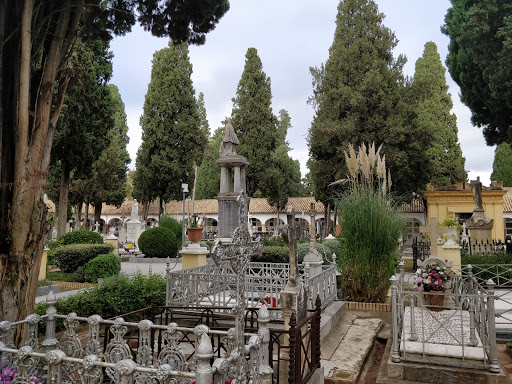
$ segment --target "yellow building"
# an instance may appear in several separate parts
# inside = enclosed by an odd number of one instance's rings
[[[438,222],[448,219],[466,219],[470,218],[475,207],[471,184],[458,184],[435,189],[429,185],[423,195],[427,206],[427,219],[429,223],[431,217],[437,217]],[[494,220],[494,224],[492,232],[492,236],[494,240],[505,240],[504,201],[504,196],[508,193],[504,189],[501,183],[494,183],[489,187],[482,187],[482,203],[485,215]]]

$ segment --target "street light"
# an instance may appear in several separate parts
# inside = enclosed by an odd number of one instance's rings
[[[188,193],[188,184],[186,183],[182,183],[181,188],[182,186],[183,194],[183,208],[182,227],[182,247],[186,246],[185,245],[185,201],[186,193]]]

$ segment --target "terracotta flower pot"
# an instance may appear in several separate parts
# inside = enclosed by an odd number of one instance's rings
[[[431,307],[430,310],[436,312],[438,312],[442,310],[441,306],[442,307],[444,303],[444,295],[428,295],[428,300]],[[445,292],[441,292],[439,293],[443,293]]]
[[[199,227],[194,228],[190,227],[188,227],[187,230],[188,240],[191,242],[197,242],[201,241],[203,228]]]

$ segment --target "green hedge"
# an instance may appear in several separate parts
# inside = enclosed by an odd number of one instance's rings
[[[103,284],[86,290],[82,290],[77,294],[64,299],[58,299],[55,306],[58,314],[67,314],[73,312],[82,317],[88,317],[94,314],[98,314],[105,319],[111,318],[116,316],[151,306],[151,298],[155,296],[157,300],[157,305],[161,306],[165,305],[166,283],[165,277],[150,272],[146,277],[139,271],[129,277],[120,275],[108,280]],[[45,302],[36,303],[34,313],[44,315],[48,307]],[[57,328],[62,330],[62,319],[58,319]],[[138,321],[138,319],[125,318],[126,321]],[[45,331],[40,328],[40,333]]]
[[[489,279],[493,279],[496,284],[501,285],[505,283],[508,286],[512,285],[508,282],[512,281],[512,272],[509,267],[498,266],[498,264],[503,264],[508,265],[512,264],[512,255],[508,254],[500,254],[488,255],[472,254],[470,255],[465,255],[461,257],[461,263],[463,267],[471,263],[472,268],[472,272],[480,283],[485,285],[485,284]]]
[[[76,231],[69,232],[60,237],[57,241],[59,246],[67,245],[72,244],[100,244],[104,243],[103,237],[98,233],[93,231],[83,230],[74,230]]]
[[[55,251],[58,247],[59,245],[57,241],[48,241],[47,246],[48,250],[47,255],[47,265],[54,265],[55,263]]]
[[[92,282],[97,282],[97,278],[105,278],[118,275],[121,270],[121,261],[119,256],[112,254],[103,254],[96,257],[88,262],[85,268],[84,274],[85,280]]]
[[[55,261],[57,266],[63,271],[69,273],[75,272],[78,267],[86,265],[88,261],[89,261],[101,254],[107,254],[113,252],[113,246],[110,244],[73,244],[62,246],[56,249],[55,254]]]
[[[178,246],[178,248],[181,247],[182,237],[182,222],[177,220],[170,216],[166,215],[164,215],[160,221],[159,223],[159,227],[167,228],[169,229],[175,234]]]
[[[162,227],[156,227],[145,231],[141,234],[138,240],[138,245],[141,252],[147,257],[156,257],[158,258],[175,257],[177,253],[178,247],[176,236],[170,229]]]
[[[289,252],[288,247],[278,246],[264,246],[264,248],[261,256],[259,255],[253,256],[252,259],[253,262],[261,262],[282,263],[289,263]]]

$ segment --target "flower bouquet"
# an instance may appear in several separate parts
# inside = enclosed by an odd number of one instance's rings
[[[452,278],[445,266],[440,263],[436,263],[434,264],[428,265],[423,269],[418,269],[416,272],[416,283],[420,292],[444,292],[446,282],[452,279]],[[444,301],[444,295],[429,295],[428,297],[431,305],[438,306],[442,306]]]
[[[279,302],[280,301],[277,301],[275,297],[266,296],[261,302],[263,303],[261,304],[265,304],[268,306],[274,307],[275,308]]]

